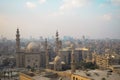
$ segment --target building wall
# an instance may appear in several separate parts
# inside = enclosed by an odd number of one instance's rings
[[[36,68],[40,67],[40,54],[36,54],[32,53],[33,54],[29,53],[26,53],[25,56],[25,67],[29,66],[32,67],[36,67]]]
[[[50,72],[57,73],[59,76],[66,77],[70,78],[70,80],[92,80],[92,79],[82,76],[76,74],[72,74],[68,72],[54,71],[55,70],[46,69],[47,72]],[[19,76],[20,79],[18,80],[33,80],[30,76],[26,75],[27,74],[20,73]]]
[[[108,59],[103,57],[99,55],[97,55],[96,58],[96,64],[101,68],[108,68],[109,64],[108,61]]]
[[[94,53],[92,55],[93,62],[94,62],[98,65],[100,69],[106,69],[113,65],[120,65],[119,60],[120,62],[120,56],[119,55],[114,53],[113,55],[113,53],[109,54],[104,54],[106,53],[102,54],[98,54]],[[114,56],[114,57],[113,58],[113,56]]]
[[[17,54],[16,54],[16,65],[17,65],[17,67],[28,67],[28,64],[30,67],[35,67],[38,68],[38,67],[45,67],[46,58],[45,58],[45,52],[35,53],[34,52],[31,52],[31,53],[26,53],[26,52],[17,52]],[[36,67],[37,66],[37,67]]]
[[[70,78],[71,77],[71,73],[60,71],[55,71],[50,69],[46,69],[45,68],[46,72],[51,72],[56,73],[60,76],[65,77],[69,77]]]
[[[68,65],[72,64],[71,63],[71,50],[69,50],[63,51],[65,50],[61,51],[63,50],[60,51],[62,60],[63,61]],[[75,50],[75,62],[78,63],[82,60],[83,60],[82,51],[80,50]]]
[[[54,70],[46,69],[47,72],[51,72],[56,73],[60,76],[65,77],[70,77],[70,80],[92,80],[92,79],[82,76],[76,74],[72,74],[68,72],[55,71]]]
[[[24,52],[17,52],[16,55],[16,66],[19,67],[24,67],[24,62],[25,64],[24,57]]]
[[[62,60],[63,61],[67,64],[70,65],[71,59],[71,51],[60,51]]]
[[[71,80],[92,80],[92,79],[85,77],[75,74],[72,74],[71,76]]]
[[[89,54],[89,52],[87,51],[82,50],[82,58],[85,62],[87,58],[87,54]]]

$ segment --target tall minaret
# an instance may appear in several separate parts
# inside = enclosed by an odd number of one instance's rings
[[[62,42],[63,41],[59,40],[59,47],[61,50],[62,46]]]
[[[58,55],[59,49],[59,35],[57,30],[56,32],[56,55]]]
[[[20,38],[19,29],[17,27],[16,36],[16,52],[19,52],[20,50]]]
[[[75,46],[71,45],[71,73],[74,73],[76,71],[76,67],[75,64],[76,66],[75,61],[75,56],[74,51],[74,47]]]
[[[50,68],[49,67],[49,60],[48,47],[48,43],[46,38],[45,40],[45,48],[46,60],[46,69]]]

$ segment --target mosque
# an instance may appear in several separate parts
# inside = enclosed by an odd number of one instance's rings
[[[36,42],[31,42],[27,45],[26,46],[24,49],[21,48],[20,43],[20,34],[19,29],[17,29],[16,34],[16,66],[19,68],[25,68],[30,67],[39,68],[41,67],[49,69],[53,69],[57,71],[63,70],[62,69],[63,65],[70,65],[73,73],[75,70],[75,66],[78,61],[79,63],[81,59],[82,60],[88,57],[85,54],[88,53],[88,49],[76,48],[71,44],[72,45],[66,48],[62,48],[62,41],[59,40],[59,36],[58,31],[56,33],[55,50],[49,48],[47,39],[45,39],[44,44],[43,44]],[[56,55],[53,57],[50,55],[52,54]],[[54,58],[52,61],[51,58]],[[84,55],[83,53],[84,52]]]

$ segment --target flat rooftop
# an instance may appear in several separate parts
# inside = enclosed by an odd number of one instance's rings
[[[61,80],[59,79],[66,80],[70,80],[66,77],[61,77],[56,74],[57,73],[47,72],[41,72],[37,74],[35,73],[25,72],[21,72],[27,75],[33,79],[36,80]]]
[[[76,70],[76,72],[74,74],[78,75],[89,78],[95,80],[102,80],[102,78],[105,78],[105,80],[120,80],[120,74],[119,74],[112,72],[111,72],[107,70],[90,70],[86,71],[80,70]],[[69,70],[68,72],[70,72]]]

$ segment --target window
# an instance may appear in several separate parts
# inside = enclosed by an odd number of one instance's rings
[[[29,58],[27,61],[30,62]]]
[[[73,80],[75,80],[75,77],[73,77]]]
[[[78,78],[75,79],[78,80]]]
[[[37,68],[39,66],[36,65],[35,67]]]
[[[36,62],[38,62],[37,58],[35,61]]]

